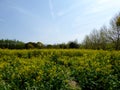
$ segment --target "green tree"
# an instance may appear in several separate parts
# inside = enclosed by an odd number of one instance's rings
[[[44,44],[40,42],[37,42],[36,44],[36,48],[40,49],[44,48]]]
[[[34,48],[35,44],[36,43],[30,42],[29,42],[25,44],[25,48],[28,49],[34,49],[35,47]]]
[[[68,44],[69,48],[79,48],[79,44],[78,44],[77,40],[73,41],[70,41]]]

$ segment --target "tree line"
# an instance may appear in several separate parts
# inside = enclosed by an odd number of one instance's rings
[[[21,41],[16,40],[2,39],[0,41],[0,48],[3,49],[63,49],[76,48],[80,48],[80,43],[79,45],[77,41],[71,41],[66,44],[65,43],[59,44],[53,44],[55,45],[50,44],[46,45],[41,42],[29,42],[25,43]]]
[[[25,43],[21,41],[16,40],[2,39],[0,41],[0,48],[3,49],[7,49],[5,48],[10,49],[69,49],[73,48],[80,49],[78,48],[83,49],[95,49],[112,50],[120,50],[120,13],[116,15],[110,22],[110,23],[109,27],[103,26],[99,29],[100,30],[95,29],[88,35],[86,35],[82,43],[78,43],[77,40],[73,41],[69,41],[68,43],[56,44],[50,44],[46,45],[41,42],[29,42]]]
[[[116,50],[120,50],[120,13],[118,14],[110,21],[110,25],[109,27],[103,26],[99,29],[100,30],[95,29],[88,35],[86,35],[82,43],[83,47],[83,48],[88,49],[101,49],[105,50],[109,49]]]

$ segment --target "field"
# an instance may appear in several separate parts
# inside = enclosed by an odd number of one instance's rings
[[[63,49],[57,50],[52,49],[48,50],[47,49],[35,50],[7,50],[0,49],[0,90],[120,90],[120,51],[113,51],[93,50],[77,50],[73,49],[67,50]]]

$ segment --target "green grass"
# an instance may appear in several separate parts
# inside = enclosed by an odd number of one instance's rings
[[[108,51],[98,50],[100,51],[94,50],[78,50],[74,49],[66,50],[62,49],[58,50],[52,49],[46,50],[48,49],[34,50],[7,50],[0,49],[0,90],[120,90],[120,51]]]

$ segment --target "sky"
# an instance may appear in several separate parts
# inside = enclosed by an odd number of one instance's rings
[[[0,0],[0,39],[14,39],[19,40],[25,42],[31,42],[29,41],[36,42],[41,42],[45,44],[49,44],[66,43],[69,41],[73,41],[76,40],[81,43],[84,38],[86,34],[87,36],[94,28],[98,29],[104,25],[108,26],[110,21],[116,14],[120,12],[120,0]]]

